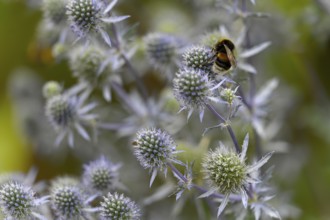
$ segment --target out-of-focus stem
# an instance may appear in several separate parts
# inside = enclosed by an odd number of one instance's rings
[[[239,145],[236,137],[231,126],[230,125],[226,125],[227,131],[228,131],[233,142],[237,153],[240,153],[241,151],[241,149]],[[214,107],[210,104],[206,104],[206,106],[213,114],[214,115],[219,119],[221,123],[227,123],[224,117],[219,114]]]
[[[129,59],[127,58],[126,54],[122,53],[121,48],[120,42],[117,29],[115,25],[116,24],[112,24],[112,29],[114,36],[113,46],[117,49],[125,63],[129,71],[133,77],[137,84],[137,87],[140,93],[144,100],[147,100],[148,96],[148,94],[146,88],[144,84],[139,76],[138,72],[131,63]]]
[[[120,100],[122,100],[127,107],[134,112],[137,113],[135,108],[132,104],[132,102],[131,102],[129,97],[124,90],[120,84],[116,82],[111,82],[111,86],[116,93],[120,98]]]

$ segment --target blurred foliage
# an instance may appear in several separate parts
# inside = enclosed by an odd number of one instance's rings
[[[265,66],[260,68],[271,71],[263,73],[268,78],[279,77],[281,84],[288,88],[279,92],[278,99],[285,100],[285,123],[283,137],[292,146],[286,156],[292,158],[292,164],[285,164],[291,166],[296,161],[301,161],[303,168],[294,170],[292,167],[283,167],[296,172],[297,179],[292,182],[285,180],[286,176],[281,179],[283,189],[293,194],[295,202],[303,212],[301,219],[330,219],[329,201],[330,195],[330,141],[329,137],[330,125],[329,114],[330,106],[329,102],[330,88],[329,62],[330,46],[330,16],[321,1],[303,0],[296,1],[278,0],[263,1],[257,0],[257,9],[273,14],[269,25],[268,21],[256,21],[258,29],[272,41],[274,46],[264,57],[259,56]],[[35,41],[35,31],[42,14],[38,10],[29,9],[21,2],[0,1],[0,123],[0,172],[19,170],[26,171],[33,165],[44,167],[48,165],[37,159],[24,139],[15,123],[15,117],[8,95],[7,83],[11,72],[19,66],[28,66],[38,72],[43,79],[61,80],[66,79],[66,83],[73,82],[65,64],[58,64],[51,58],[49,48],[38,45]],[[139,23],[138,31],[143,34],[149,31],[157,31],[176,32],[181,25],[192,25],[189,1],[165,1],[141,0],[132,2],[121,1],[121,11],[132,15],[133,20]],[[49,178],[70,166],[67,164],[74,164],[74,160],[70,163],[65,163],[58,167],[43,168],[40,176]],[[190,152],[187,156],[203,152],[202,148]],[[73,173],[79,168],[74,165],[69,172]],[[279,155],[275,158],[280,162],[283,155]],[[66,161],[72,161],[71,155]],[[180,148],[186,149],[185,145]]]

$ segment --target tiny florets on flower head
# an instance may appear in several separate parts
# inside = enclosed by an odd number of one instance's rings
[[[100,193],[107,191],[112,190],[118,185],[119,181],[119,176],[118,169],[120,168],[120,164],[114,164],[109,160],[103,157],[102,157],[97,160],[93,161],[88,164],[84,166],[83,181],[83,182],[86,187],[87,188],[97,192]]]
[[[152,174],[150,185],[151,185],[157,173],[157,169],[164,170],[166,173],[167,167],[167,162],[174,161],[172,162],[177,162],[175,159],[176,150],[176,146],[173,140],[170,135],[166,132],[159,129],[152,128],[150,129],[143,129],[137,133],[137,137],[133,143],[134,145],[134,152],[141,165],[146,169],[149,169]]]
[[[108,195],[104,197],[104,199],[101,203],[101,205],[99,209],[102,220],[139,220],[140,218],[140,210],[136,204],[130,198],[126,197],[122,194],[114,193],[115,194],[108,193]]]
[[[35,194],[32,189],[21,184],[16,182],[7,182],[1,186],[0,193],[0,209],[3,213],[6,219],[25,220],[30,219],[34,219],[33,215],[34,216],[39,215],[33,211],[34,208],[46,202],[46,199],[37,200],[34,195]]]
[[[211,180],[212,184],[222,193],[226,194],[227,193],[235,193],[239,192],[245,181],[246,175],[246,165],[242,162],[237,154],[233,152],[228,152],[224,153],[218,150],[217,151],[209,153],[204,163],[204,168],[207,174],[208,179]]]
[[[86,49],[87,48],[81,47],[78,48],[71,54],[70,59],[70,67],[72,71],[74,76],[85,82],[92,84],[94,84],[97,82],[98,72],[102,63],[106,58],[106,56],[103,50],[95,46],[91,46]]]
[[[103,39],[110,47],[111,45],[111,41],[109,36],[104,29],[105,23],[116,23],[122,21],[130,16],[107,17],[109,13],[116,4],[118,0],[114,0],[107,5],[107,2],[100,0],[69,0],[67,7],[67,14],[71,23],[71,27],[78,37],[78,39],[87,37],[89,34],[94,33],[100,32]]]
[[[151,128],[153,129],[143,129],[142,131],[138,132],[136,140],[134,142],[134,146],[135,154],[143,167],[146,168],[165,168],[167,160],[172,158],[176,148],[175,144],[173,140],[170,135],[163,131],[159,129]]]
[[[233,90],[230,88],[223,88],[220,93],[221,98],[227,103],[230,105],[233,105],[236,99],[237,100],[239,98],[236,94],[238,87],[234,90]]]
[[[169,69],[170,67],[176,64],[178,57],[178,50],[180,46],[177,39],[174,37],[167,34],[159,33],[151,33],[153,34],[148,34],[144,39],[144,41],[148,58],[151,65],[156,68],[162,70],[160,71],[165,71]]]
[[[52,184],[51,191],[51,205],[56,215],[60,219],[69,219],[76,218],[83,215],[83,211],[84,201],[83,193],[78,184],[74,179],[70,178],[59,178]]]
[[[33,202],[34,198],[34,194],[31,189],[27,188],[22,185],[17,183],[11,182],[12,183],[7,183],[2,186],[0,190],[0,204],[5,216],[11,217],[17,219],[23,219],[27,218],[32,215],[31,214],[31,210],[34,206]]]
[[[70,147],[74,147],[74,132],[77,131],[80,136],[89,141],[90,137],[88,133],[85,129],[85,126],[91,126],[97,117],[97,115],[90,112],[92,110],[98,105],[94,102],[85,105],[85,102],[89,94],[85,93],[81,95],[76,95],[72,94],[76,89],[80,89],[75,87],[67,92],[59,95],[54,96],[48,99],[45,107],[46,115],[50,122],[58,133],[55,143],[58,146],[63,139],[67,136],[68,138],[68,143]]]
[[[213,55],[212,56],[211,50],[205,47],[201,46],[193,46],[189,48],[188,48],[186,52],[183,55],[183,61],[185,65],[189,68],[194,68],[192,69],[200,70],[208,72],[210,72],[212,68],[212,64],[211,66],[210,61],[211,60]]]
[[[273,152],[268,153],[257,162],[252,165],[247,165],[245,164],[247,148],[248,148],[249,137],[247,134],[242,145],[242,150],[240,154],[235,153],[229,149],[221,143],[219,148],[215,151],[211,152],[207,155],[203,164],[204,170],[207,178],[210,182],[213,188],[203,195],[202,197],[211,195],[213,191],[218,191],[224,194],[224,198],[221,203],[218,209],[218,217],[225,208],[229,200],[230,193],[240,193],[243,205],[246,209],[248,205],[248,198],[247,194],[249,189],[246,188],[246,185],[255,181],[249,176],[256,171],[262,166],[269,160],[273,153]]]
[[[202,119],[205,106],[210,100],[214,95],[213,88],[214,90],[214,85],[213,81],[209,79],[207,75],[200,70],[191,69],[187,69],[179,70],[179,71],[173,81],[174,85],[174,94],[176,98],[180,104],[182,109],[188,109],[189,111],[188,118],[194,109],[198,109],[201,112],[200,117]]]
[[[65,128],[69,126],[74,122],[77,113],[76,112],[76,107],[74,102],[68,97],[64,95],[56,95],[58,96],[54,96],[47,100],[46,110],[46,114],[52,124],[57,128]]]
[[[60,95],[62,91],[62,87],[58,82],[54,81],[50,81],[46,83],[43,87],[43,96],[47,99],[48,99],[54,96],[59,95]]]
[[[83,36],[88,33],[93,31],[97,31],[101,22],[100,17],[101,19],[101,11],[103,4],[98,0],[70,0],[67,7],[67,13],[69,17],[69,19],[72,23],[71,26],[78,36]]]

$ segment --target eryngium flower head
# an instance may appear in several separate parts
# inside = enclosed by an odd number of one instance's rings
[[[48,19],[55,24],[59,24],[66,20],[66,0],[43,0],[42,6],[45,18]]]
[[[43,96],[47,99],[48,99],[54,96],[59,95],[60,95],[62,91],[62,87],[58,82],[54,81],[50,81],[46,83],[43,87]]]
[[[174,85],[174,94],[181,106],[181,109],[188,109],[189,111],[188,118],[194,109],[198,109],[200,112],[200,118],[202,119],[205,106],[210,100],[213,96],[214,82],[210,81],[207,75],[200,70],[188,69],[179,70],[179,71],[173,81]]]
[[[58,96],[54,96],[49,99],[48,99],[46,107],[46,114],[49,119],[55,127],[67,127],[75,121],[75,118],[77,114],[76,109],[75,103],[67,96],[63,95],[56,95]]]
[[[176,150],[176,146],[173,140],[170,135],[166,132],[159,129],[152,128],[150,129],[143,129],[137,133],[137,137],[133,143],[134,145],[134,152],[141,165],[146,169],[150,169],[150,173],[152,173],[151,181],[150,182],[150,186],[151,186],[157,173],[157,169],[164,170],[166,173],[167,162],[177,162],[175,159]]]
[[[103,157],[102,157],[97,160],[93,161],[88,164],[84,166],[83,181],[83,182],[86,187],[87,188],[97,192],[100,193],[107,191],[109,191],[115,188],[119,182],[119,176],[118,169],[120,168],[120,164],[114,164],[109,160]]]
[[[78,186],[76,185],[60,185],[52,187],[51,198],[51,202],[52,208],[56,214],[56,216],[60,219],[70,219],[78,217],[82,215],[83,215],[83,200],[82,193]]]
[[[88,34],[93,33],[100,32],[102,37],[107,44],[111,47],[111,42],[107,32],[103,30],[106,23],[114,23],[119,22],[129,17],[130,16],[107,17],[108,14],[116,4],[118,0],[114,0],[107,5],[105,1],[99,0],[69,0],[67,7],[67,14],[71,23],[71,27],[73,31],[78,35],[78,39],[86,37]]]
[[[144,38],[144,39],[147,55],[151,65],[155,67],[155,68],[159,68],[161,71],[165,71],[175,64],[176,65],[179,46],[178,40],[174,37],[166,34],[158,33],[153,33],[148,35]]]
[[[62,140],[67,136],[70,147],[73,147],[74,143],[74,131],[76,131],[86,140],[90,140],[90,137],[84,127],[84,125],[91,125],[91,121],[92,123],[98,116],[89,112],[96,107],[96,103],[91,103],[84,105],[84,103],[88,97],[87,93],[78,97],[74,95],[64,94],[54,96],[48,99],[46,105],[46,115],[51,123],[55,129],[59,134],[55,142],[56,145],[59,145]]]
[[[189,68],[192,68],[198,70],[202,70],[208,72],[210,72],[212,67],[211,62],[212,56],[213,56],[210,50],[205,47],[201,46],[194,46],[190,48],[183,54],[183,61],[185,65]]]
[[[3,213],[6,219],[25,220],[29,219],[36,219],[32,216],[42,216],[33,211],[34,208],[46,202],[46,198],[36,199],[33,192],[30,188],[23,185],[19,183],[13,182],[9,182],[2,185],[0,191],[0,209]]]
[[[210,191],[218,191],[226,195],[218,209],[218,216],[220,215],[226,206],[229,200],[230,193],[239,193],[242,198],[242,203],[245,208],[247,208],[248,202],[247,190],[248,190],[247,184],[255,182],[256,181],[249,176],[254,172],[264,165],[270,158],[273,152],[267,154],[256,163],[252,165],[246,165],[245,162],[246,158],[245,158],[247,150],[249,140],[249,136],[247,134],[242,145],[242,150],[241,154],[238,154],[229,149],[221,143],[219,148],[215,151],[208,154],[203,164],[204,170],[206,174],[206,177],[210,182],[213,187]],[[210,195],[210,192],[205,194]]]
[[[224,88],[221,92],[220,94],[223,99],[231,105],[233,103],[235,96],[236,98],[235,94],[235,91],[231,90],[233,89],[228,88]]]
[[[98,72],[102,63],[106,58],[104,51],[103,52],[100,48],[93,46],[91,46],[86,49],[85,47],[81,47],[77,49],[71,54],[70,59],[70,67],[72,71],[74,76],[85,82],[92,83],[90,84],[95,84],[98,76]]]
[[[27,188],[22,185],[17,183],[11,182],[12,183],[7,183],[2,186],[0,192],[0,200],[1,208],[4,212],[5,216],[10,217],[17,219],[25,219],[31,216],[32,212],[33,211],[31,211],[34,206],[34,194],[31,189]]]
[[[102,13],[101,10],[103,6],[102,2],[98,0],[70,0],[67,7],[67,13],[72,24],[71,23],[73,30],[79,35],[77,36],[82,36],[88,33],[93,31],[97,31],[100,27],[99,26],[101,22]]]
[[[139,220],[140,218],[140,210],[137,206],[134,201],[133,201],[129,198],[124,196],[123,194],[118,195],[120,194],[114,193],[115,194],[108,193],[108,195],[104,197],[104,199],[101,203],[100,209],[100,213],[102,220]]]
[[[217,187],[221,193],[225,194],[228,193],[238,193],[244,183],[246,176],[246,165],[241,161],[239,157],[235,152],[231,152],[223,153],[218,150],[209,154],[204,163],[204,167],[208,175],[208,178],[212,181],[213,185]]]

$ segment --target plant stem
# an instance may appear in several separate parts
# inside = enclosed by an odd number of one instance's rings
[[[131,100],[130,102],[130,98],[119,83],[115,82],[111,82],[111,86],[116,93],[122,101],[128,108],[129,109],[133,111],[133,112],[137,114],[138,113],[135,107],[133,106]]]
[[[226,125],[227,131],[228,131],[233,142],[237,153],[240,153],[241,151],[241,149],[239,145],[236,137],[231,126],[230,125]],[[225,123],[227,122],[224,118],[224,117],[219,114],[211,104],[206,104],[206,107],[219,119],[221,123]]]
[[[113,43],[115,48],[117,49],[125,63],[129,71],[133,77],[137,84],[137,87],[140,93],[144,100],[147,100],[148,96],[148,94],[146,88],[144,84],[139,76],[138,72],[131,63],[129,59],[127,57],[122,51],[117,29],[115,24],[112,24],[112,29],[114,36],[115,41]]]

